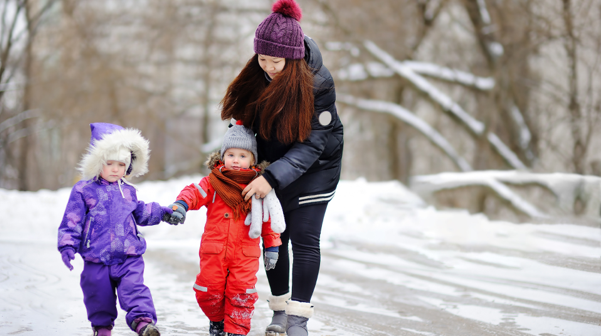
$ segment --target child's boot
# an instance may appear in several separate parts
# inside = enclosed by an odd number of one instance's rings
[[[136,329],[137,332],[139,336],[160,336],[160,333],[157,327],[151,322],[150,323],[144,322],[140,322]]]
[[[269,308],[274,311],[271,323],[267,326],[265,336],[286,336],[287,316],[285,311],[287,306],[286,302],[290,299],[290,294],[288,293],[283,295],[278,296],[274,296],[270,295],[268,299]]]
[[[225,332],[224,331],[224,321],[215,322],[211,321],[210,320],[209,335],[212,336],[226,336]]]
[[[105,327],[97,327],[99,328],[94,328],[94,332],[93,335],[96,336],[111,336],[111,328]]]
[[[287,320],[287,336],[308,336],[307,326],[307,320],[313,316],[313,306],[309,303],[289,300],[286,308]]]

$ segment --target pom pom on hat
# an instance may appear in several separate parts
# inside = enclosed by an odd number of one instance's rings
[[[300,21],[302,17],[302,11],[298,4],[293,0],[278,0],[272,7],[272,12],[278,13],[289,16],[295,19],[296,21]]]

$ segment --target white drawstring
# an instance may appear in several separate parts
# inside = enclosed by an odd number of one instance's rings
[[[122,183],[127,184],[131,186],[137,191],[138,191],[137,187],[133,184],[129,182],[124,178],[123,178],[119,180],[118,179],[118,183],[121,194],[123,198],[125,198],[122,190],[121,185]]]
[[[129,182],[125,179],[125,177],[122,178],[123,183],[127,184],[131,186],[135,189],[137,190],[135,191],[139,191],[135,185]]]
[[[119,181],[118,179],[118,184],[120,192],[121,192],[122,198],[125,198],[121,187],[122,182],[121,178]]]

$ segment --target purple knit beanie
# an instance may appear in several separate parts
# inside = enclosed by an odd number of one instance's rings
[[[300,59],[304,58],[305,51],[304,42],[304,34],[299,23],[302,17],[302,10],[294,0],[279,0],[273,5],[272,9],[273,13],[260,23],[255,33],[254,46],[255,53],[274,57],[280,57],[290,59]]]

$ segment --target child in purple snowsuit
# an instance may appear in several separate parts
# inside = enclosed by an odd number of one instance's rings
[[[144,264],[142,256],[146,249],[146,242],[137,229],[137,225],[145,226],[158,224],[163,220],[170,217],[172,210],[157,203],[145,203],[137,199],[136,189],[124,179],[124,175],[139,176],[148,172],[149,144],[137,130],[106,123],[95,123],[90,125],[92,134],[89,148],[83,158],[79,168],[83,178],[73,188],[58,233],[58,247],[65,265],[71,270],[75,252],[79,253],[85,261],[80,283],[84,296],[84,303],[95,335],[109,336],[117,316],[116,299],[118,295],[121,308],[127,311],[126,320],[131,329],[140,335],[149,336],[161,335],[155,325],[157,318],[150,290],[143,283]]]

